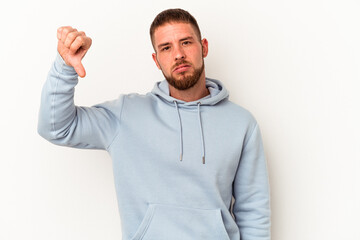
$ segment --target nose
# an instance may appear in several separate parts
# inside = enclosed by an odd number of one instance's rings
[[[181,59],[185,59],[185,54],[183,50],[180,46],[179,46],[175,48],[174,55],[176,61]]]

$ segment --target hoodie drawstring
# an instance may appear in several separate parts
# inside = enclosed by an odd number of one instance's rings
[[[178,106],[176,101],[174,101],[175,105],[178,115],[179,122],[180,128],[180,161],[182,161],[183,151],[183,143],[182,134],[183,136],[182,131],[182,125],[179,111]]]
[[[200,108],[201,102],[198,102],[198,114],[200,133],[202,149],[202,163],[205,164],[205,149],[203,132],[201,118],[201,113]],[[179,110],[178,106],[177,101],[174,100],[175,108],[176,108],[179,121],[180,131],[180,161],[182,161],[183,153],[183,136],[181,119]]]
[[[199,124],[200,132],[202,147],[202,161],[204,165],[205,163],[205,151],[204,140],[203,135],[202,124],[201,119],[200,108],[201,102],[198,102],[198,112]]]

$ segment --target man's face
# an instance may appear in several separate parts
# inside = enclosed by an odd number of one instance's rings
[[[162,72],[169,84],[180,90],[185,90],[194,86],[204,73],[204,59],[207,55],[208,51],[208,44],[206,39],[200,40],[191,24],[187,23],[168,23],[157,28],[154,33],[153,40],[154,47],[156,52],[152,56],[157,66]]]

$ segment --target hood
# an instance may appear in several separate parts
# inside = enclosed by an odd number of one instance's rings
[[[181,115],[179,109],[180,107],[185,108],[192,108],[197,107],[198,113],[198,123],[200,134],[200,138],[202,149],[201,148],[202,156],[202,163],[205,164],[205,144],[204,140],[202,123],[201,118],[201,112],[200,105],[206,105],[210,106],[216,104],[223,100],[228,98],[229,94],[223,84],[219,81],[214,79],[206,78],[206,86],[209,90],[210,94],[200,99],[191,102],[187,102],[171,97],[169,91],[169,86],[166,80],[161,81],[156,83],[151,93],[155,95],[161,99],[169,104],[174,106],[178,117],[179,125],[179,143],[180,161],[182,161],[183,155],[183,137]]]
[[[207,96],[198,100],[190,102],[186,102],[175,98],[171,96],[170,97],[168,81],[164,80],[156,83],[152,91],[153,94],[158,96],[159,97],[164,101],[174,104],[174,100],[175,101],[182,107],[196,106],[199,102],[203,105],[214,105],[223,100],[228,98],[229,94],[227,90],[223,84],[218,80],[207,78],[206,79],[206,86],[208,89],[210,93],[211,94]]]

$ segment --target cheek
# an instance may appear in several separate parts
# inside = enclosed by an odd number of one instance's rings
[[[158,59],[158,63],[161,70],[162,71],[165,73],[169,73],[170,71],[171,65],[167,63],[169,63],[170,62],[165,59]]]
[[[171,58],[164,56],[160,58],[159,61],[160,64],[163,69],[166,70],[170,69],[173,65],[171,59]]]
[[[193,56],[193,60],[197,62],[201,62],[203,58],[203,52],[201,48],[196,48],[189,50],[188,56]]]
[[[167,71],[168,65],[166,62],[166,60],[160,60],[159,63],[160,66],[163,71]]]
[[[197,52],[194,59],[193,59],[195,62],[195,64],[200,65],[201,65],[203,60],[203,56],[202,52],[198,53],[200,52]]]

